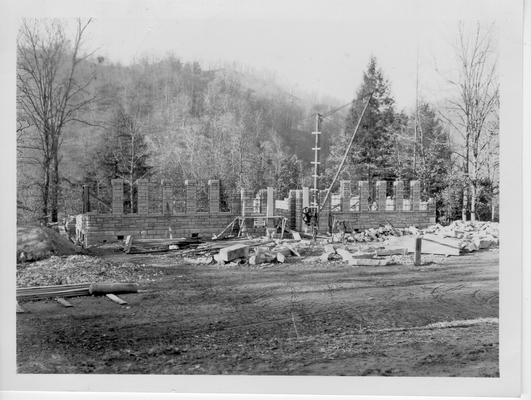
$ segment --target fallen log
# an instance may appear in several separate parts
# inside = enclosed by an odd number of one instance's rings
[[[138,293],[138,283],[92,283],[89,287],[89,293],[92,295],[102,295],[122,293]]]

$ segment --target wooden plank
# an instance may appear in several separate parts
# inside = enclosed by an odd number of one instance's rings
[[[301,237],[300,233],[296,231],[293,231],[292,229],[291,233],[293,237],[293,239],[298,240],[298,241],[302,240]]]
[[[55,288],[51,287],[46,289],[24,288],[18,288],[16,294],[17,298],[22,298],[41,299],[57,297],[70,297],[85,296],[90,294],[88,285],[84,285],[84,287],[75,288],[67,289],[62,289],[60,286]]]
[[[132,235],[128,235],[126,238],[124,246],[124,252],[126,253],[130,253],[133,240],[133,236]]]
[[[249,253],[249,245],[241,244],[236,244],[231,246],[220,249],[218,257],[220,261],[228,262],[234,259],[244,257],[248,257]]]
[[[120,305],[127,305],[128,303],[122,299],[117,296],[113,294],[106,294],[106,297],[113,301],[114,302]]]
[[[21,307],[17,301],[16,304],[16,313],[25,313],[26,311],[22,306]]]
[[[57,302],[65,307],[73,307],[73,305],[65,299],[61,297],[56,297],[55,299]]]

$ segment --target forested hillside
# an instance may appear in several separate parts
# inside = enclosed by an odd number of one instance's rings
[[[70,207],[78,192],[75,187],[87,182],[108,186],[111,178],[119,176],[129,179],[131,155],[128,143],[134,137],[139,145],[132,158],[138,157],[133,175],[133,181],[143,176],[156,181],[164,180],[173,184],[182,184],[184,179],[221,179],[228,188],[260,188],[294,180],[299,186],[313,156],[310,133],[313,129],[314,119],[312,112],[327,110],[337,104],[313,104],[311,99],[293,95],[270,78],[265,78],[248,71],[243,72],[233,65],[213,70],[203,70],[198,62],[185,62],[172,55],[161,60],[153,61],[143,60],[128,66],[115,64],[100,57],[87,60],[79,72],[81,81],[89,82],[86,96],[93,99],[84,110],[78,121],[65,128],[61,156],[63,198],[68,198],[66,191],[76,191],[66,206]],[[340,126],[328,124],[323,149],[326,155],[329,141],[338,134]],[[28,202],[39,200],[34,191],[28,190],[18,198],[31,208]],[[20,170],[19,179],[21,183],[31,180],[26,167]],[[31,140],[31,128],[24,132],[25,140]],[[129,127],[125,129],[118,128],[126,119]],[[27,157],[28,149],[19,148]],[[284,195],[287,188],[279,187]]]
[[[293,93],[269,76],[229,64],[215,69],[205,69],[197,62],[170,56],[159,59],[145,59],[126,65],[121,65],[81,48],[83,35],[89,34],[90,24],[79,24],[75,40],[67,38],[60,23],[56,22],[46,29],[44,22],[24,22],[19,37],[17,51],[17,148],[18,208],[20,221],[55,220],[61,215],[80,212],[81,184],[91,184],[105,203],[109,201],[110,180],[119,177],[131,188],[139,177],[180,186],[186,178],[198,180],[221,179],[224,191],[276,187],[280,196],[310,183],[314,125],[317,113],[326,115],[322,120],[322,189],[331,182],[361,115],[361,111],[370,93],[372,97],[340,179],[365,180],[420,179],[424,199],[435,198],[439,215],[455,218],[463,211],[491,218],[497,186],[497,85],[494,80],[484,93],[464,93],[471,85],[459,84],[453,102],[462,108],[440,109],[421,99],[412,113],[396,109],[391,85],[375,57],[368,59],[366,71],[352,71],[363,77],[361,87],[351,89],[354,97],[350,105],[332,100],[323,101],[304,93]],[[484,73],[480,71],[465,71],[464,78]],[[464,66],[475,69],[479,59]],[[461,109],[474,110],[465,115],[459,115]],[[462,53],[465,60],[475,55]],[[476,37],[476,47],[484,43]]]

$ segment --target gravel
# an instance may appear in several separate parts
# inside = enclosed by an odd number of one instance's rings
[[[32,263],[17,265],[17,287],[41,286],[83,283],[106,282],[147,282],[156,280],[156,278],[161,276],[164,272],[146,268],[132,263],[125,263],[117,264],[102,260],[102,258],[83,255],[75,255],[66,257],[52,256],[50,258]]]

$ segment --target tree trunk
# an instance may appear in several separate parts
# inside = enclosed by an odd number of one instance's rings
[[[59,173],[59,169],[58,138],[54,136],[52,147],[52,170],[51,177],[52,175],[51,184],[51,191],[50,195],[51,199],[51,222],[58,222],[58,210],[59,188],[59,180],[60,182]]]
[[[462,220],[464,222],[467,220],[466,216],[469,206],[468,201],[470,180],[469,173],[469,164],[470,148],[469,137],[467,133],[467,138],[465,144],[466,151],[466,155],[464,163],[464,180],[463,197]]]
[[[478,172],[478,155],[475,150],[472,153],[472,176],[470,180],[471,195],[470,214],[470,218],[472,222],[476,221],[476,212],[477,192],[477,188],[478,180],[477,182]]]
[[[42,221],[45,225],[48,221],[48,202],[49,198],[50,180],[50,173],[49,160],[45,158],[43,163],[44,175],[44,180],[42,190]]]
[[[476,221],[476,216],[475,212],[476,208],[476,204],[477,190],[475,182],[471,182],[470,186],[471,190],[471,194],[470,211],[470,219],[472,222]]]
[[[491,221],[494,221],[495,219],[495,195],[494,190],[491,199]]]
[[[135,153],[134,142],[134,137],[133,128],[131,127],[131,150],[130,171],[130,214],[134,213],[134,195],[133,191],[134,173],[134,157]]]
[[[463,197],[462,216],[462,220],[463,222],[467,220],[466,215],[468,207],[468,190],[469,188],[468,183],[465,183],[463,189]]]

